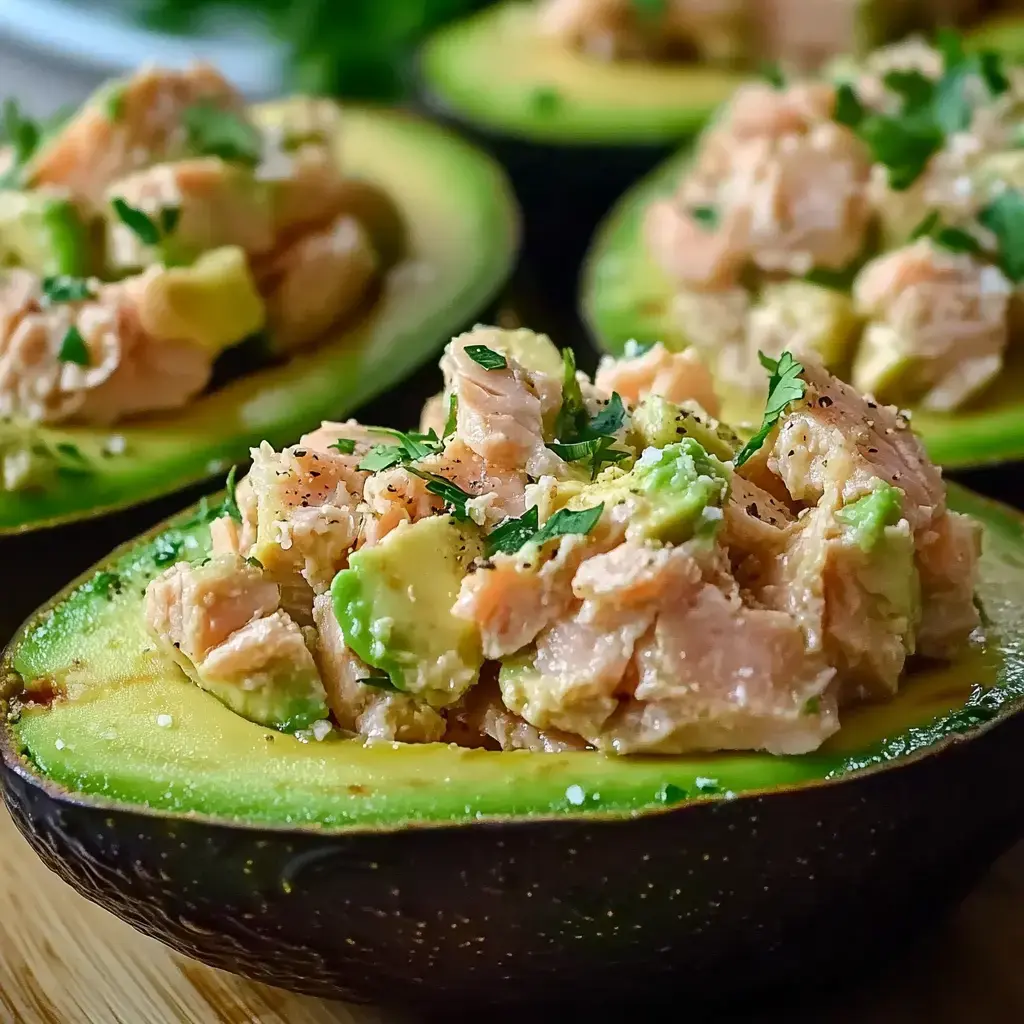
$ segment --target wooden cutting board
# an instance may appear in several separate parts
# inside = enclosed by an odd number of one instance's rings
[[[357,1024],[398,1024],[399,1017],[376,1010],[296,996],[204,967],[139,934],[107,912],[81,898],[40,864],[0,807],[0,1020],[5,1024]],[[853,996],[845,992],[834,1007],[776,1011],[757,1017],[758,1023],[837,1022],[844,1024],[1020,1024],[1024,1019],[1024,853],[1023,844],[1004,858],[945,926],[881,978],[870,979]]]

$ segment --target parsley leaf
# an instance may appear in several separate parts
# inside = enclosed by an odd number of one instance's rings
[[[198,156],[215,156],[229,162],[255,166],[260,162],[262,151],[262,138],[257,128],[235,113],[207,103],[199,103],[186,109],[183,118],[187,134],[189,148]]]
[[[933,211],[917,226],[911,234],[911,239],[915,240],[924,237],[928,237],[936,244],[951,252],[959,254],[966,253],[976,254],[981,252],[981,244],[975,237],[968,232],[957,227],[942,226],[939,211]]]
[[[845,82],[839,85],[837,89],[833,119],[838,123],[855,130],[859,128],[866,115],[865,108],[851,83]]]
[[[786,86],[786,80],[779,64],[775,62],[763,62],[758,69],[760,76],[772,86],[776,90],[783,90]]]
[[[714,205],[700,205],[689,208],[690,217],[700,226],[706,230],[711,231],[717,229],[720,221],[720,217],[719,210]]]
[[[625,420],[626,412],[621,398],[617,392],[613,392],[606,406],[591,419],[586,429],[597,436],[614,434],[621,428]]]
[[[464,491],[453,482],[439,475],[421,471],[413,467],[408,467],[408,472],[428,482],[425,490],[442,498],[451,509],[452,514],[455,519],[461,521],[468,521],[470,517],[465,503],[472,498],[472,495]]]
[[[630,457],[630,452],[612,448],[616,438],[607,436],[604,436],[567,444],[548,442],[547,447],[568,462],[589,462],[591,469],[591,478],[595,479],[604,464],[613,464]]]
[[[94,297],[90,284],[87,279],[63,275],[45,276],[42,281],[42,290],[47,304],[52,305],[69,302],[76,302]]]
[[[111,202],[119,220],[133,232],[143,244],[152,246],[158,244],[162,238],[170,232],[161,229],[163,225],[168,224],[173,228],[177,221],[177,215],[167,218],[168,210],[174,210],[178,208],[165,208],[160,211],[159,218],[159,223],[143,211],[132,206],[121,197],[114,197]]]
[[[243,519],[236,497],[236,484],[237,466],[232,466],[227,475],[225,483],[226,494],[221,509],[220,516],[226,515],[238,523],[242,523]]]
[[[398,446],[403,453],[403,460],[415,461],[440,452],[443,446],[440,439],[432,429],[426,434],[415,432],[405,432],[389,428],[379,427],[371,427],[370,431],[386,434],[397,438],[399,442]]]
[[[874,161],[887,167],[889,184],[894,191],[905,191],[912,185],[926,168],[933,155],[941,149],[944,142],[944,134],[927,111],[916,114],[896,117],[874,114],[865,118],[859,129],[859,135],[869,148]]]
[[[531,539],[529,543],[541,545],[549,540],[569,535],[587,535],[599,521],[605,507],[603,502],[591,508],[579,511],[571,511],[563,508],[554,513]]]
[[[90,366],[90,353],[85,341],[77,326],[72,324],[67,330],[62,340],[58,354],[58,358],[61,362],[74,364],[85,367]]]
[[[170,236],[174,231],[180,219],[181,210],[181,206],[167,206],[160,209],[159,223],[161,234],[165,237]]]
[[[447,418],[443,430],[442,439],[447,438],[455,433],[457,425],[458,397],[456,393],[452,393],[449,399],[449,405]]]
[[[995,235],[999,245],[999,265],[1008,278],[1016,284],[1024,280],[1024,193],[1017,189],[1007,189],[980,212],[978,220]]]
[[[574,353],[571,349],[565,347],[562,351],[563,361],[562,401],[555,426],[555,436],[564,441],[570,441],[576,438],[587,419],[587,414],[580,385],[576,375],[576,365]]]
[[[513,554],[519,550],[539,531],[539,511],[537,506],[531,506],[521,517],[506,519],[487,535],[485,541],[487,557],[498,553]]]
[[[246,564],[254,568],[261,570],[264,568],[263,563],[257,558],[253,556],[248,556],[245,560]]]
[[[538,529],[539,514],[537,507],[533,506],[517,519],[506,519],[486,537],[486,552],[489,557],[496,553],[514,554],[528,544],[541,545],[547,541],[568,535],[584,535],[589,533],[599,520],[604,508],[604,502],[594,507],[580,511],[558,510],[547,521],[544,526]]]
[[[354,452],[356,443],[355,440],[347,438],[340,438],[329,446],[329,447],[338,451],[342,454],[351,454]]]
[[[761,428],[743,447],[734,460],[734,466],[738,468],[760,449],[771,430],[778,421],[789,404],[803,397],[807,386],[798,376],[805,368],[787,351],[782,353],[777,362],[759,351],[759,358],[762,364],[770,373],[769,384],[769,391]]]
[[[366,454],[358,464],[357,469],[373,473],[381,471],[402,462],[404,454],[402,447],[395,445],[376,445]]]
[[[35,153],[41,139],[42,133],[38,123],[22,114],[16,101],[11,97],[3,102],[2,115],[3,133],[12,150],[12,159],[10,167],[0,177],[0,188],[12,188],[20,185],[20,173]]]
[[[466,354],[475,362],[486,370],[498,370],[507,368],[507,359],[500,353],[495,351],[484,345],[470,345],[465,348]]]
[[[935,83],[921,72],[917,70],[894,70],[887,73],[883,80],[886,88],[902,98],[904,114],[920,111],[928,107],[935,97]]]

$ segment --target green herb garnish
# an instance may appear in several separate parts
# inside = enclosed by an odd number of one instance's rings
[[[475,362],[486,370],[498,370],[507,368],[507,359],[500,353],[495,351],[484,345],[470,345],[465,348],[466,354]]]
[[[588,462],[591,468],[591,480],[596,477],[605,464],[613,464],[631,457],[630,452],[610,447],[615,443],[615,437],[604,436],[564,445],[553,441],[546,446],[566,462]]]
[[[89,350],[83,337],[76,325],[72,324],[67,330],[62,340],[58,354],[58,358],[61,362],[70,363],[85,367],[90,366],[90,355]]]
[[[851,83],[842,83],[837,87],[835,108],[832,118],[838,123],[855,130],[859,127],[866,115],[866,111]]]
[[[443,428],[442,440],[451,436],[456,432],[457,425],[458,397],[456,393],[452,393],[449,398],[449,403],[447,419]]]
[[[616,433],[622,426],[625,420],[626,412],[620,396],[617,392],[613,392],[606,406],[591,419],[586,429],[596,436],[609,435]]]
[[[426,491],[442,498],[451,511],[454,518],[460,521],[467,521],[471,519],[465,503],[474,497],[441,475],[425,472],[410,466],[406,469],[414,475],[427,482]]]
[[[399,688],[395,686],[390,677],[386,674],[381,672],[371,671],[369,675],[357,679],[357,682],[382,689],[399,692]]]
[[[243,523],[243,518],[236,497],[236,484],[237,466],[232,466],[227,474],[225,485],[226,494],[221,509],[220,516],[227,515],[238,523]]]
[[[246,564],[254,568],[261,570],[264,568],[263,563],[257,558],[253,556],[248,556],[245,560]]]
[[[196,155],[218,157],[228,162],[255,166],[260,162],[262,151],[262,138],[258,129],[236,113],[205,103],[200,103],[186,109],[183,116],[189,147]]]
[[[507,518],[486,536],[486,553],[489,558],[497,553],[513,554],[519,550],[539,531],[539,511],[537,506],[531,506],[520,518]]]
[[[38,123],[22,114],[16,101],[12,97],[3,101],[2,114],[3,134],[11,148],[12,154],[11,166],[0,176],[0,188],[16,188],[20,183],[21,172],[35,153],[42,136],[42,132]]]
[[[156,245],[164,238],[171,234],[177,225],[180,215],[180,207],[163,207],[155,219],[141,209],[133,207],[123,197],[116,197],[111,200],[111,204],[121,222],[133,232],[144,245]]]
[[[762,423],[760,429],[743,447],[734,460],[734,466],[738,468],[760,449],[771,430],[791,403],[802,398],[806,390],[806,384],[798,375],[804,371],[803,365],[795,360],[787,350],[782,353],[777,361],[759,352],[759,359],[763,367],[770,372],[769,391]]]
[[[570,442],[575,439],[587,421],[587,414],[581,388],[576,375],[576,365],[574,353],[571,349],[565,347],[562,351],[563,361],[562,402],[555,425],[555,436],[564,442]]]
[[[371,448],[358,464],[357,468],[360,470],[375,473],[391,467],[402,462],[404,455],[402,448],[396,445],[376,445]]]
[[[581,511],[571,511],[563,508],[555,512],[542,527],[538,529],[538,508],[533,506],[517,519],[506,519],[486,537],[487,557],[497,553],[513,554],[528,544],[541,545],[550,540],[569,535],[587,535],[599,520],[604,509],[604,502],[598,505]]]
[[[980,212],[978,220],[996,236],[999,247],[998,261],[1001,268],[1008,278],[1016,284],[1024,280],[1024,193],[1017,189],[1007,189]]]
[[[777,62],[770,62],[766,61],[761,63],[758,70],[760,76],[776,90],[783,90],[786,86],[786,78],[780,66]]]
[[[717,230],[720,220],[720,215],[717,207],[710,205],[700,205],[690,208],[689,213],[692,219],[703,228],[709,231]]]
[[[355,440],[346,438],[340,438],[329,446],[329,447],[338,451],[342,454],[353,454],[356,444]]]
[[[94,297],[90,284],[87,279],[63,275],[45,276],[42,280],[42,290],[46,304],[53,305],[62,303],[82,301]]]
[[[933,211],[915,228],[910,237],[914,240],[924,237],[928,237],[936,244],[953,253],[960,254],[967,253],[976,254],[981,252],[981,246],[978,240],[970,233],[962,229],[942,225],[938,211]]]

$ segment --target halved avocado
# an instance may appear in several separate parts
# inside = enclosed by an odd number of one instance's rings
[[[682,149],[624,195],[595,234],[581,275],[581,313],[591,336],[599,347],[620,356],[628,340],[643,342],[663,341],[668,347],[684,347],[686,342],[672,314],[673,287],[651,256],[644,242],[642,226],[645,212],[653,200],[673,194],[690,156],[690,150]],[[913,423],[935,463],[954,469],[988,465],[1024,457],[1024,350],[1017,344],[1008,348],[1005,368],[996,383],[976,402],[951,414],[913,410]],[[744,392],[719,385],[725,422],[756,430],[763,406]]]
[[[545,1000],[583,1005],[617,996],[686,993],[687,1005],[795,982],[804,990],[886,954],[952,900],[1015,838],[1024,823],[1024,790],[1010,781],[1024,742],[1024,519],[1005,508],[953,487],[951,505],[982,520],[985,532],[979,596],[986,623],[958,663],[917,667],[893,702],[846,712],[842,731],[813,756],[733,754],[676,758],[484,751],[445,745],[369,744],[337,737],[307,742],[246,722],[188,680],[151,642],[142,623],[141,589],[165,564],[203,555],[208,531],[183,515],[121,548],[30,618],[4,654],[1,740],[4,796],[20,828],[45,862],[76,888],[144,931],[205,962],[281,986],[328,996],[414,1003],[420,1010],[457,1007],[471,1018],[487,1004]]]
[[[232,463],[246,459],[249,446],[265,438],[276,444],[291,442],[325,418],[341,416],[401,380],[433,355],[442,343],[482,311],[512,270],[518,243],[518,217],[508,185],[499,168],[484,155],[438,127],[399,113],[353,106],[345,111],[338,147],[347,173],[379,184],[396,202],[408,226],[408,258],[384,282],[379,298],[361,320],[284,363],[239,377],[194,401],[179,412],[145,417],[108,428],[0,425],[0,452],[18,446],[53,461],[55,471],[46,489],[0,491],[0,536],[50,526],[141,502],[224,472]],[[284,117],[287,102],[256,108],[257,119],[268,122]]]

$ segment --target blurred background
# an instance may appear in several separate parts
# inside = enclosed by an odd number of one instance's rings
[[[105,78],[127,71],[144,59],[174,66],[199,55],[213,62],[244,92],[257,99],[288,89],[388,101],[400,100],[408,91],[407,59],[423,36],[434,27],[485,5],[488,0],[0,0],[0,97],[17,96],[28,113],[38,116],[79,101]]]

